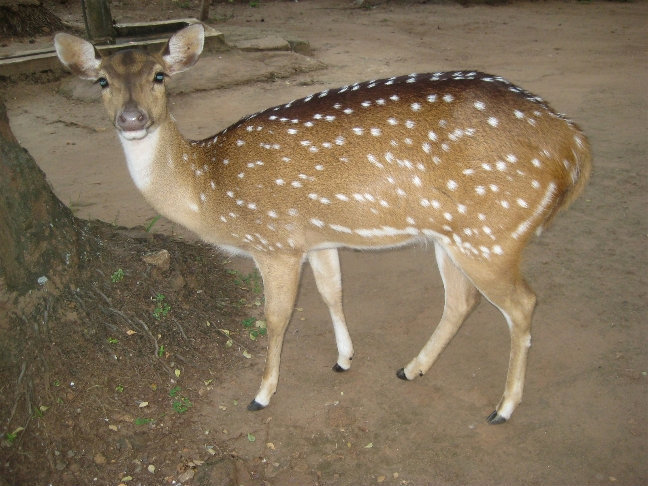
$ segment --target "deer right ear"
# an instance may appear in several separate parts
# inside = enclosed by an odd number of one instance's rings
[[[93,45],[85,40],[75,36],[64,33],[57,33],[54,39],[55,48],[59,59],[63,64],[75,74],[83,79],[96,80],[100,76],[99,71],[101,63],[101,58]]]
[[[175,33],[169,40],[162,52],[162,57],[164,61],[166,73],[172,75],[184,71],[194,65],[197,61],[203,49],[204,41],[204,28],[202,24],[194,24]]]

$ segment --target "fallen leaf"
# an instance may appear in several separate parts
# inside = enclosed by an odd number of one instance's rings
[[[243,353],[242,353],[245,358],[250,359],[252,356],[248,351],[244,350]]]
[[[250,443],[251,442],[255,442],[256,438],[255,437],[252,433],[248,433],[247,436],[247,437]]]
[[[143,401],[139,403],[139,408],[143,408],[148,406],[149,404],[149,402],[145,401]]]
[[[274,443],[270,442],[267,442],[266,445],[267,448],[271,450],[275,450],[276,449]]]
[[[175,369],[175,371],[174,372],[176,377],[180,377],[181,373],[181,370],[179,369]]]
[[[156,468],[155,465],[151,464],[147,467],[147,469],[150,473],[154,473]]]
[[[178,476],[178,481],[182,483],[190,480],[194,477],[195,473],[194,469],[188,469],[183,473]]]
[[[373,443],[371,442],[369,443],[365,446],[363,447],[368,449],[370,448],[373,448]]]
[[[137,332],[133,330],[130,329],[125,333],[130,336],[136,334],[137,334]]]

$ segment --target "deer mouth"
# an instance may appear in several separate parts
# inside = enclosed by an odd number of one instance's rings
[[[128,140],[138,140],[144,138],[148,133],[153,122],[145,111],[134,107],[127,107],[116,116],[115,121],[115,125],[122,136]]]
[[[146,137],[149,132],[147,128],[142,129],[130,130],[119,129],[119,132],[122,137],[128,140],[140,140]]]

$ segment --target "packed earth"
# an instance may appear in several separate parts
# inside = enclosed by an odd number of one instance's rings
[[[500,312],[484,299],[425,377],[406,382],[395,377],[432,333],[443,308],[443,288],[431,248],[420,246],[380,252],[341,251],[344,306],[356,355],[348,373],[331,372],[337,353],[330,319],[307,263],[284,346],[279,387],[268,408],[252,413],[245,408],[256,393],[263,370],[266,343],[262,280],[250,261],[229,256],[197,241],[194,235],[159,216],[146,203],[130,179],[118,139],[100,101],[99,87],[57,70],[13,77],[0,75],[0,97],[5,101],[13,133],[44,171],[57,196],[83,220],[97,256],[81,269],[74,284],[62,289],[44,281],[25,296],[7,291],[0,271],[0,486],[47,485],[342,485],[551,484],[634,485],[648,483],[646,289],[648,227],[646,218],[648,74],[646,24],[648,5],[641,2],[512,2],[494,5],[477,2],[306,0],[302,1],[214,2],[207,24],[223,34],[228,47],[205,53],[195,68],[170,81],[170,108],[184,136],[198,140],[220,131],[246,115],[317,92],[357,82],[419,72],[473,69],[501,76],[542,97],[581,126],[592,146],[594,171],[584,194],[527,248],[523,272],[538,296],[524,399],[508,423],[492,427],[485,420],[500,398],[508,364],[509,332]],[[112,1],[112,15],[118,23],[197,17],[200,1]],[[52,34],[0,40],[0,54],[51,47]],[[83,18],[76,2],[45,2],[73,33],[82,33]]]

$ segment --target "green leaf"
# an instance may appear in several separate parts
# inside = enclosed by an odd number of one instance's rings
[[[119,267],[111,276],[111,280],[114,284],[115,283],[121,282],[124,278],[124,271],[120,268]]]
[[[255,325],[256,319],[257,318],[252,317],[248,317],[250,318],[243,319],[242,324],[244,328],[249,329],[247,328],[251,328]]]
[[[159,214],[151,219],[151,221],[147,226],[145,230],[146,232],[150,232],[153,227],[158,220],[159,220],[161,216]]]

